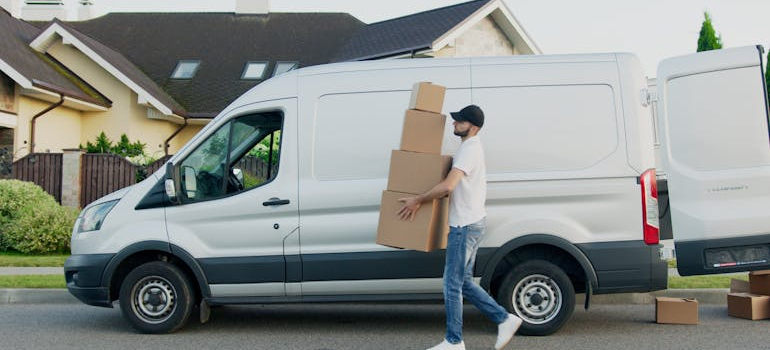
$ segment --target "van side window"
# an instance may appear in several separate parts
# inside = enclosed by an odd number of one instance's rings
[[[197,202],[226,196],[258,187],[273,180],[277,175],[280,156],[281,132],[283,118],[280,112],[270,112],[238,117],[224,125],[201,144],[180,165],[181,189],[186,202]]]

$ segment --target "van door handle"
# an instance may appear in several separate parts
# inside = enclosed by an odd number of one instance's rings
[[[290,203],[290,200],[286,199],[280,199],[276,197],[272,197],[274,198],[270,198],[268,201],[262,202],[263,206],[268,206],[285,205]]]

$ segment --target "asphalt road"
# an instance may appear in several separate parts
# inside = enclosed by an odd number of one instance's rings
[[[204,325],[192,320],[182,331],[169,335],[145,335],[135,333],[121,315],[119,309],[108,309],[76,304],[0,304],[0,338],[3,349],[283,349],[424,349],[439,342],[443,336],[443,304],[332,304],[228,306],[213,309],[211,321]],[[576,309],[571,321],[558,333],[545,337],[516,336],[507,349],[767,349],[770,343],[770,320],[752,321],[728,317],[725,305],[700,305],[700,324],[696,326],[654,324],[654,305],[595,305],[587,312],[581,308]],[[465,340],[468,349],[492,349],[497,328],[471,307],[466,307]]]

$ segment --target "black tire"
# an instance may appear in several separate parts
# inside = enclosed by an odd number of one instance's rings
[[[177,267],[169,263],[160,261],[154,261],[139,266],[130,272],[122,282],[119,297],[122,314],[138,332],[155,334],[162,333],[171,333],[183,327],[189,319],[194,303],[194,294],[190,282],[185,274]]]
[[[518,315],[524,321],[518,332],[519,334],[541,336],[552,334],[560,329],[572,315],[575,305],[575,293],[571,281],[561,268],[547,261],[541,260],[530,260],[515,266],[505,277],[502,283],[497,296],[498,303],[514,314]]]

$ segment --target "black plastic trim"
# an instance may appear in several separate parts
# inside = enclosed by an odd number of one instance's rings
[[[135,207],[135,210],[139,210],[157,208],[162,208],[170,205],[171,204],[169,199],[165,192],[165,179],[160,179],[148,192],[139,202]]]
[[[277,256],[237,257],[213,258],[207,258],[197,259],[204,272],[208,279],[208,283],[213,284],[265,283],[274,282],[285,282],[285,261],[283,255]]]
[[[101,287],[101,277],[104,270],[108,263],[115,254],[81,254],[71,256],[65,261],[64,268],[64,273],[68,291],[79,300],[85,304],[104,307],[112,307],[109,295],[109,290],[105,287]]]
[[[302,255],[302,277],[304,281],[353,280],[384,279],[435,278],[441,278],[443,274],[446,250],[438,250],[428,253],[409,250],[400,250],[398,251],[319,254]]]
[[[492,278],[497,267],[508,254],[517,249],[524,246],[536,244],[541,244],[550,245],[561,249],[565,251],[578,261],[594,291],[598,288],[597,276],[591,262],[583,252],[570,242],[560,237],[544,234],[531,234],[533,235],[522,236],[510,241],[489,255],[489,251],[480,249],[477,258],[476,268],[477,272],[483,271],[480,285],[485,289],[489,290]]]
[[[211,296],[210,290],[205,275],[195,259],[187,252],[179,247],[163,241],[145,241],[136,243],[126,247],[119,252],[110,260],[103,273],[101,279],[101,286],[105,287],[109,290],[112,282],[113,276],[117,268],[125,259],[134,254],[146,251],[162,251],[173,255],[180,259],[188,266],[195,276],[202,295],[205,297]]]
[[[598,285],[594,290],[594,294],[600,294],[634,292],[647,292],[666,288],[668,267],[666,261],[662,259],[660,255],[661,245],[646,245],[642,240],[637,241],[626,241],[591,243],[578,244],[576,245],[590,260],[594,267],[598,280]]]
[[[707,265],[705,251],[709,249],[722,248],[736,248],[752,246],[759,246],[763,245],[770,246],[770,233],[757,234],[759,235],[743,237],[739,237],[681,242],[675,242],[675,246],[677,258],[677,266],[679,274],[683,276],[729,273],[770,269],[770,261],[763,263],[748,263],[732,266],[716,267]]]
[[[260,304],[283,303],[304,303],[308,302],[321,303],[350,302],[378,302],[401,301],[439,301],[443,300],[443,294],[439,293],[427,293],[423,294],[374,294],[321,296],[311,296],[307,297],[297,296],[275,297],[223,297],[205,298],[207,304],[212,305],[245,304]]]

